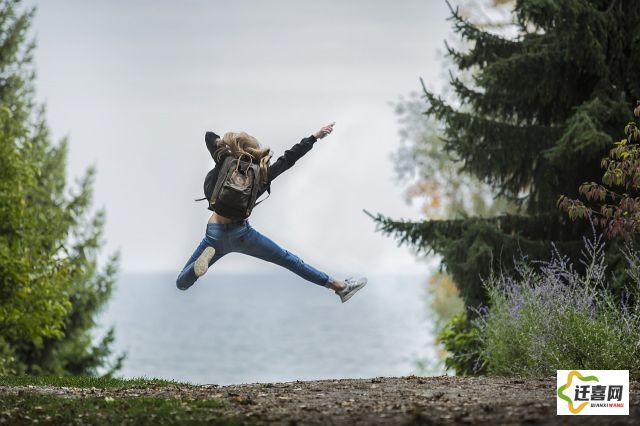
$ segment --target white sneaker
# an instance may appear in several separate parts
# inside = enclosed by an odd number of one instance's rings
[[[355,280],[351,277],[344,280],[346,286],[343,290],[335,291],[340,297],[343,304],[347,301],[359,290],[365,286],[367,282],[367,278],[363,277]]]
[[[210,246],[205,248],[200,256],[196,260],[194,264],[194,271],[196,276],[199,277],[203,275],[208,271],[209,263],[215,254],[215,249]]]

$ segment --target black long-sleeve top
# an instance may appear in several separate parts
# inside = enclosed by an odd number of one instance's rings
[[[312,149],[313,145],[317,140],[316,136],[312,135],[303,139],[289,149],[272,164],[268,168],[267,179],[266,184],[259,189],[257,197],[260,197],[265,191],[270,190],[271,181],[282,173],[290,168],[303,156]],[[205,134],[206,146],[215,162],[215,166],[212,172],[214,186],[218,176],[218,164],[221,163],[222,158],[216,159],[214,154],[218,147],[216,141],[220,137],[213,132],[209,131]]]

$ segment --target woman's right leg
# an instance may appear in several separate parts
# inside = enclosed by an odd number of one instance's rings
[[[335,281],[325,273],[307,264],[296,255],[284,249],[279,246],[269,238],[261,234],[250,226],[248,231],[234,242],[234,246],[232,250],[258,258],[276,264],[285,268],[307,280],[321,286],[332,288]]]
[[[186,290],[194,284],[198,277],[195,271],[195,264],[197,260],[204,252],[208,247],[212,247],[206,236],[204,237],[187,262],[177,278],[176,283],[177,288],[181,290]],[[224,255],[224,254],[217,251],[216,252],[209,262],[209,267]]]

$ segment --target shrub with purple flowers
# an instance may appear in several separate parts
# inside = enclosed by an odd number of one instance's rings
[[[626,276],[626,288],[621,298],[608,290],[607,282],[611,279],[605,262],[604,241],[594,230],[591,238],[584,238],[584,246],[580,262],[584,265],[584,272],[578,273],[571,262],[554,247],[550,261],[533,261],[523,258],[517,263],[515,276],[493,274],[484,282],[489,298],[489,310],[481,309],[473,322],[478,329],[477,337],[480,342],[479,356],[488,374],[532,376],[552,376],[559,369],[628,369],[632,378],[640,379],[640,254],[630,245],[626,246],[623,253],[627,261]]]

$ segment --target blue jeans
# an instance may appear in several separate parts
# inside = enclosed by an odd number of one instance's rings
[[[194,266],[195,261],[202,253],[206,247],[210,246],[215,249],[215,254],[209,263],[209,267],[226,254],[233,252],[243,253],[281,266],[293,272],[306,280],[325,287],[329,286],[330,278],[327,274],[318,270],[302,261],[299,257],[279,246],[271,240],[257,231],[246,220],[240,223],[228,224],[207,224],[205,236],[183,268],[177,279],[176,284],[179,289],[186,290],[194,284],[198,277],[195,275]]]

